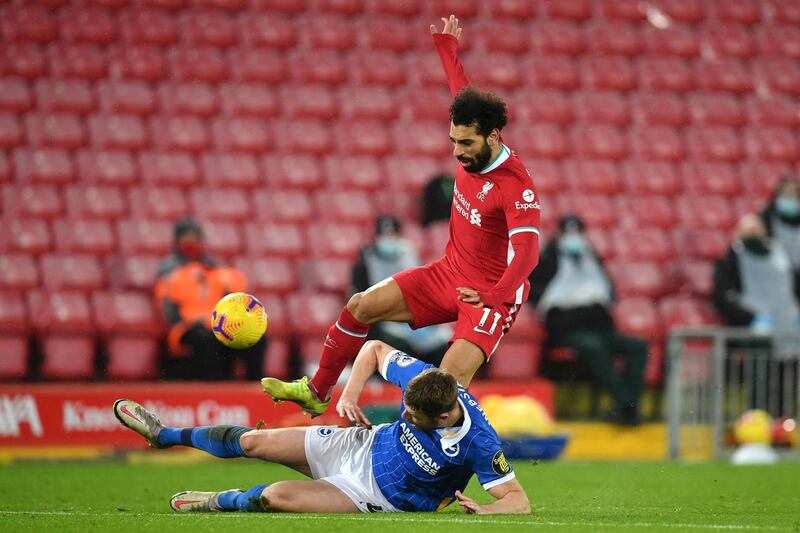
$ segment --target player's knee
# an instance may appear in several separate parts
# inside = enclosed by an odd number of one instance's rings
[[[257,457],[260,449],[264,444],[264,440],[268,438],[267,432],[265,431],[252,430],[245,433],[240,437],[239,444],[242,450],[247,457]]]
[[[346,307],[356,320],[363,323],[368,324],[372,322],[372,315],[371,308],[374,302],[372,297],[365,292],[360,292],[353,295],[349,300]]]
[[[288,486],[283,482],[278,482],[267,487],[261,493],[259,501],[262,510],[267,511],[290,511],[292,507],[292,493]]]

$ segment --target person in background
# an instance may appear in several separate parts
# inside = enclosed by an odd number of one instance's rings
[[[543,250],[539,264],[530,276],[531,288],[530,298],[544,318],[549,347],[567,347],[574,350],[579,361],[586,365],[594,376],[613,396],[615,405],[610,414],[611,420],[626,425],[637,425],[640,421],[638,405],[643,388],[648,346],[644,340],[620,334],[616,329],[610,309],[614,299],[613,287],[608,274],[584,235],[585,223],[576,215],[568,215],[559,220],[559,233]],[[624,358],[624,369],[620,372],[616,366],[617,355]]]
[[[737,226],[735,239],[725,254],[714,265],[712,300],[715,306],[728,326],[748,326],[759,332],[764,333],[777,329],[797,329],[800,319],[798,304],[800,280],[797,271],[792,268],[790,256],[778,240],[768,236],[765,224],[759,216],[751,213],[743,216]]]
[[[761,214],[768,235],[780,243],[788,255],[794,271],[800,271],[800,183],[796,177],[790,176],[783,176],[776,185],[771,200]]]
[[[452,176],[445,174],[440,174],[432,177],[424,189],[422,196],[422,201],[421,224],[425,226],[438,221],[449,221],[451,212],[453,197],[455,180]]]
[[[265,337],[249,349],[237,350],[228,348],[218,341],[211,330],[210,315],[217,302],[227,294],[246,290],[246,278],[241,272],[233,268],[223,267],[205,254],[202,228],[192,219],[184,219],[177,222],[174,227],[173,252],[162,261],[158,271],[155,289],[155,298],[162,311],[168,330],[167,338],[168,354],[164,367],[165,377],[172,379],[191,379],[212,380],[231,379],[236,358],[245,359],[247,379],[257,379],[262,371],[266,342]]]
[[[402,226],[398,219],[390,215],[382,215],[375,220],[375,236],[373,242],[363,247],[360,252],[359,257],[352,269],[352,278],[350,295],[361,292],[398,272],[420,265],[419,255],[411,242],[402,237]],[[445,325],[435,325],[413,331],[408,324],[393,322],[382,322],[373,327],[366,338],[379,340],[395,346],[408,353],[416,353],[420,359],[438,366],[448,346],[448,341],[452,334],[452,329]]]

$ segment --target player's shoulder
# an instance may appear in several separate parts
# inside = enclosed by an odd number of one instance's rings
[[[493,177],[501,186],[505,185],[511,187],[519,187],[533,189],[535,188],[533,179],[531,173],[518,155],[512,149],[510,157],[500,166],[496,169]]]

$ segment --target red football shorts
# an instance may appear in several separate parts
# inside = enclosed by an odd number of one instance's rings
[[[399,286],[414,318],[412,328],[416,329],[436,324],[456,322],[454,333],[450,341],[451,343],[457,339],[465,339],[480,347],[488,361],[499,344],[502,337],[511,327],[515,319],[519,306],[511,303],[500,304],[493,308],[486,307],[476,308],[459,300],[457,287],[470,287],[470,283],[460,278],[449,266],[446,259],[442,258],[430,264],[406,270],[392,276]]]

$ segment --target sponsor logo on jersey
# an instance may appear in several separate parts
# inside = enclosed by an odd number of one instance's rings
[[[322,437],[327,437],[333,434],[334,433],[334,429],[329,427],[321,427],[317,429],[317,433]]]
[[[502,450],[498,450],[494,456],[492,462],[492,467],[495,472],[500,475],[506,475],[511,471],[511,467],[506,459]]]
[[[490,182],[491,181],[486,181],[483,187],[481,192],[477,194],[477,198],[481,201],[484,201],[489,191],[494,187],[494,183]]]
[[[477,208],[473,208],[470,212],[470,214],[469,218],[470,224],[475,225],[479,227],[481,227],[481,215],[478,210]]]
[[[536,200],[534,191],[530,189],[526,189],[522,194],[522,198],[524,202],[517,201],[515,204],[516,209],[521,210],[536,209],[540,209],[540,204]]]
[[[402,446],[416,464],[424,471],[432,476],[436,476],[441,466],[436,463],[408,427],[405,422],[400,424],[401,433],[399,439]]]

